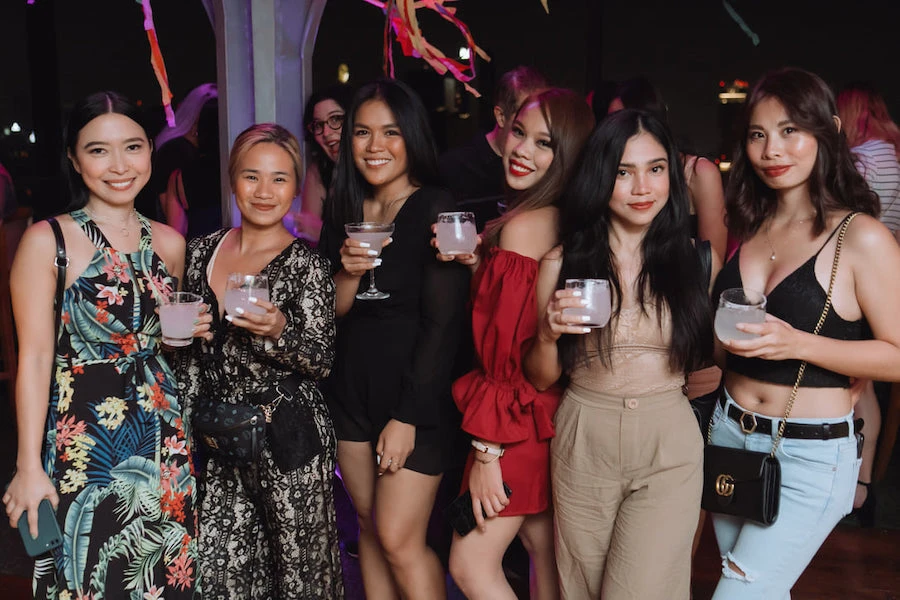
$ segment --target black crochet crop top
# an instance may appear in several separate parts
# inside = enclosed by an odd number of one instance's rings
[[[779,318],[799,330],[812,333],[822,313],[827,294],[814,275],[816,260],[821,252],[821,247],[818,252],[779,283],[767,296],[767,313]],[[801,362],[795,359],[776,361],[738,356],[728,353],[726,357],[726,369],[753,379],[771,383],[793,386]],[[847,321],[841,318],[832,306],[818,335],[841,340],[860,340],[871,335],[863,320]],[[850,384],[847,376],[809,363],[799,386],[804,387],[848,388]],[[740,252],[739,247],[730,260],[724,265],[717,278],[713,298],[717,299],[724,289],[743,287],[739,266]]]

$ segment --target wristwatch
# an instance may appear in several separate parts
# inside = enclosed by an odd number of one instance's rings
[[[477,451],[488,454],[493,455],[499,458],[503,456],[505,452],[505,448],[494,448],[483,443],[476,439],[472,439],[471,444]]]

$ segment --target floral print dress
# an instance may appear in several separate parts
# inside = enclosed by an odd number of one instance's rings
[[[115,250],[82,209],[69,214],[98,248],[87,269],[65,292],[44,451],[45,469],[59,491],[60,502],[57,514],[64,541],[60,550],[35,562],[34,597],[64,600],[125,598],[142,600],[192,598],[197,587],[196,486],[190,458],[190,444],[172,371],[160,352],[160,324],[155,310],[162,296],[175,286],[161,258],[152,251],[150,223],[142,216],[139,250],[129,255]]]

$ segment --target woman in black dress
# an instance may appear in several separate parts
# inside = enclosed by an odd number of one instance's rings
[[[430,186],[437,179],[436,154],[425,109],[416,95],[403,83],[381,80],[358,91],[345,124],[335,176],[333,201],[327,205],[320,248],[332,262],[337,292],[338,335],[336,365],[328,386],[329,403],[338,437],[338,460],[346,487],[356,508],[360,527],[359,553],[366,595],[371,598],[396,597],[438,599],[446,596],[443,570],[436,555],[425,544],[428,519],[460,419],[450,396],[451,370],[463,324],[469,272],[463,265],[437,262],[430,244],[432,226],[438,213],[456,209],[450,193]],[[375,251],[345,237],[344,224],[359,221],[394,223],[393,238],[386,242],[380,259],[374,259]],[[367,270],[377,265],[377,287],[391,296],[383,300],[358,300],[354,296],[368,286]]]

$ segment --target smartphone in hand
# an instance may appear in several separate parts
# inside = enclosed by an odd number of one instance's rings
[[[45,498],[38,505],[38,537],[33,539],[30,533],[27,516],[27,512],[23,512],[18,522],[18,529],[22,538],[27,554],[32,557],[38,556],[62,545],[62,534],[53,508],[49,500]]]
[[[467,490],[447,506],[444,512],[445,517],[449,523],[458,534],[463,537],[472,531],[477,526],[472,505],[471,493]],[[503,485],[504,491],[507,497],[511,497],[512,491],[504,481]],[[482,509],[484,518],[488,517]]]

